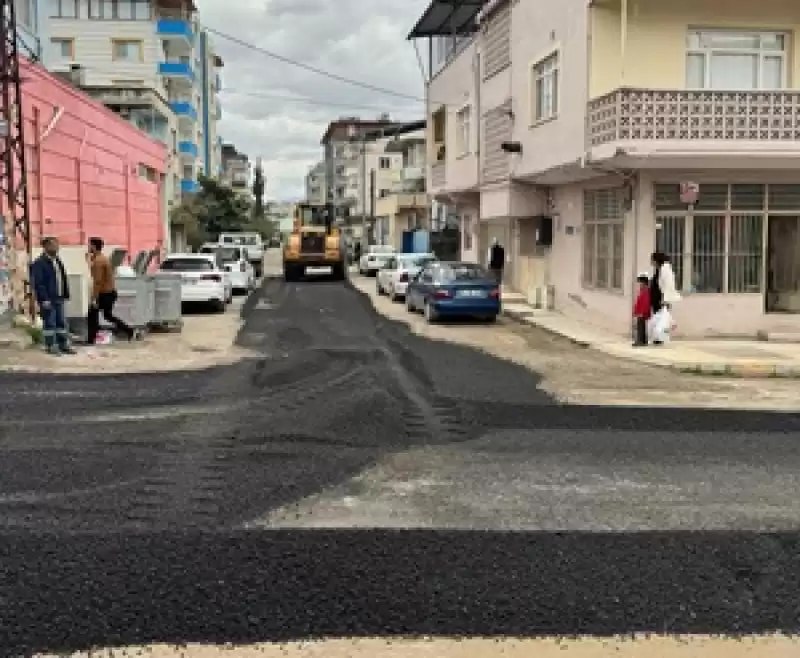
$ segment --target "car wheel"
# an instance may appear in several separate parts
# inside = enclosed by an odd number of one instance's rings
[[[412,296],[407,292],[406,294],[405,303],[406,309],[409,313],[413,313],[417,311],[416,310],[413,304],[412,300]]]
[[[395,291],[396,290],[392,287],[389,291],[389,295],[390,301],[394,302],[398,302],[400,298]]]
[[[376,283],[376,294],[379,296],[383,295],[384,292],[382,288],[379,280],[377,280]]]
[[[213,306],[215,314],[216,313],[224,313],[226,310],[226,303],[223,301],[215,301]]]
[[[425,319],[428,324],[432,324],[436,322],[438,318],[438,315],[430,302],[426,301],[424,305],[424,315]]]
[[[490,315],[485,318],[485,321],[490,324],[496,323],[498,319],[498,315]]]

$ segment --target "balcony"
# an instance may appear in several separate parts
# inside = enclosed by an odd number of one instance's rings
[[[195,36],[194,28],[190,20],[182,18],[165,18],[156,19],[156,33],[162,40],[179,43],[190,47],[194,44]]]
[[[180,184],[181,194],[193,194],[199,192],[200,188],[199,184],[196,180],[186,179],[182,179]]]
[[[174,61],[158,62],[158,74],[163,77],[179,81],[182,80],[187,82],[194,83],[195,79],[195,74],[190,62]]]
[[[760,143],[765,147],[779,144],[787,147],[800,139],[800,91],[699,91],[622,88],[590,101],[588,105],[588,138],[591,148],[622,142],[683,142],[687,146],[691,143],[714,142],[716,148],[735,147],[737,143]]]
[[[193,121],[197,121],[198,117],[197,111],[191,103],[187,101],[176,101],[169,104],[172,110],[178,118],[184,118]]]
[[[187,141],[180,141],[178,144],[178,151],[182,156],[194,159],[198,157],[199,151],[198,146],[194,142],[186,140]]]
[[[419,167],[407,166],[402,169],[400,173],[400,177],[402,181],[415,181],[420,180],[425,178],[425,172],[423,168]]]

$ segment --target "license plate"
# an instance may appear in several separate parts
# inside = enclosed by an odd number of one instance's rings
[[[477,298],[486,297],[486,292],[482,290],[477,290],[473,289],[471,290],[461,290],[457,292],[457,297]]]

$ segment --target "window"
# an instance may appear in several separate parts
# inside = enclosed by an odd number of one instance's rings
[[[468,105],[459,110],[456,114],[456,143],[458,155],[465,155],[471,152],[470,143],[470,138],[471,107]]]
[[[383,170],[387,170],[391,168],[391,159],[388,157],[380,157],[379,160],[379,168]]]
[[[443,107],[432,114],[433,134],[434,162],[444,162],[446,153],[445,151],[446,131],[447,109]]]
[[[622,189],[610,188],[584,191],[583,260],[583,285],[587,288],[619,292],[623,291],[624,249],[624,197]]]
[[[679,184],[660,184],[655,186],[656,224],[656,249],[665,253],[672,262],[679,288],[694,293],[758,293],[762,291],[764,229],[770,213],[800,213],[800,185],[726,184],[709,184],[700,186],[700,195],[696,204],[691,206],[681,203]]]
[[[729,31],[707,31],[693,30],[687,36],[686,86],[693,89],[738,90],[777,90],[787,88],[787,35],[776,32]]]
[[[49,5],[50,17],[57,18],[78,18],[78,0],[49,0]]]
[[[32,29],[35,27],[35,17],[34,0],[14,0],[14,5],[16,20],[19,25]]]
[[[559,53],[556,52],[534,65],[532,71],[533,80],[532,91],[533,121],[536,122],[548,120],[557,117],[559,108]]]
[[[51,38],[52,50],[54,57],[64,60],[73,60],[75,56],[74,44],[74,40],[69,38]]]
[[[379,198],[383,199],[384,198],[388,197],[390,193],[390,190],[386,189],[380,189],[379,192]]]
[[[112,58],[116,61],[122,61],[139,62],[143,60],[143,46],[141,41],[135,40],[130,40],[112,39]]]

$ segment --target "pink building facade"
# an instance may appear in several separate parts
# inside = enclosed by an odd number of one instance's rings
[[[141,250],[161,250],[166,240],[166,204],[162,190],[167,158],[167,148],[40,66],[23,59],[21,67],[31,245],[34,254],[38,253],[40,238],[50,236],[58,238],[63,247],[68,270],[80,274],[84,268],[82,253],[89,237],[101,237],[109,246],[127,249],[131,257]],[[10,308],[25,309],[24,282],[27,278],[25,246],[14,232],[9,219],[17,210],[8,208],[4,197],[0,202],[6,222],[1,269],[3,273],[0,294],[0,311],[7,312]]]
[[[492,238],[499,238],[507,250],[506,284],[541,305],[620,334],[628,332],[636,274],[650,269],[650,255],[655,249],[667,253],[675,267],[684,299],[676,310],[678,333],[684,336],[752,336],[765,333],[800,333],[800,47],[800,18],[795,5],[784,0],[764,0],[755,13],[749,3],[718,0],[477,0],[456,8],[434,0],[409,37],[431,39],[440,58],[431,57],[431,77],[427,86],[429,163],[428,190],[436,200],[455,207],[462,223],[462,257],[482,262]],[[696,187],[700,193],[694,202],[680,191]]]
[[[26,158],[32,243],[36,252],[41,237],[54,236],[65,246],[81,246],[92,236],[102,237],[107,244],[127,249],[131,254],[143,249],[160,249],[165,240],[165,216],[162,186],[167,154],[164,146],[71,86],[52,75],[40,66],[24,61],[21,67],[26,146]]]

